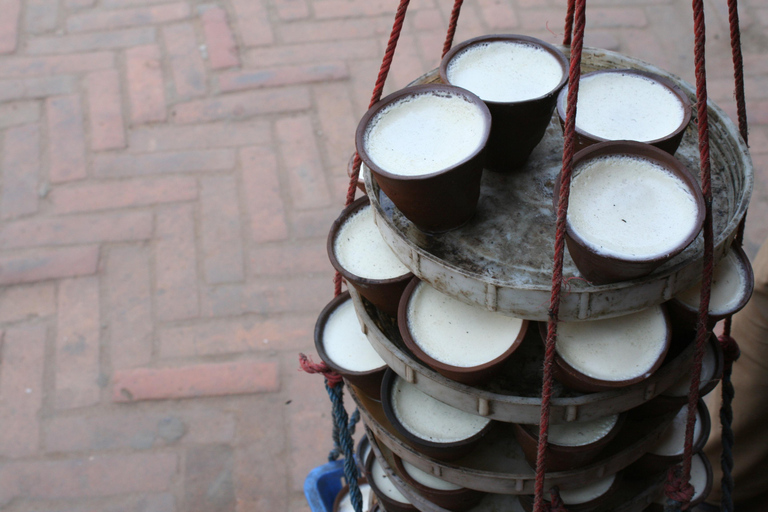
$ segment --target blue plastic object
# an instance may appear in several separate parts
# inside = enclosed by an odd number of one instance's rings
[[[309,505],[312,512],[332,512],[333,502],[343,486],[342,480],[343,476],[343,460],[337,460],[312,469],[306,478],[304,484],[304,492]]]

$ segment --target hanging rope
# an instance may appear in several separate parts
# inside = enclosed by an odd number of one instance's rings
[[[571,48],[566,121],[564,131],[564,147],[556,226],[555,251],[547,336],[543,369],[542,399],[536,469],[534,512],[544,512],[544,497],[545,455],[548,437],[552,391],[552,368],[554,360],[562,285],[566,220],[575,147],[575,122],[577,101],[581,71],[581,60],[586,19],[585,18],[586,0],[575,0],[573,44]]]
[[[696,408],[699,397],[700,376],[703,356],[707,337],[707,324],[711,290],[713,267],[713,244],[712,199],[710,165],[705,56],[705,43],[706,39],[703,0],[693,0],[694,30],[695,39],[694,54],[696,86],[701,187],[705,202],[706,212],[704,226],[704,261],[694,358],[691,372],[692,376],[689,390],[683,462],[681,469],[671,471],[668,475],[667,495],[669,499],[665,510],[676,511],[686,508],[693,494],[692,488],[689,483],[691,466],[693,454],[694,430],[696,415]]]
[[[568,0],[564,31],[563,46],[571,46],[571,41],[573,28],[574,18],[575,5],[574,0]]]
[[[463,2],[463,0],[455,0],[450,19],[447,33],[441,57],[445,57],[445,56],[450,50],[452,46],[458,20]]]

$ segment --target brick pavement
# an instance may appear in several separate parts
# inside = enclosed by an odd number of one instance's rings
[[[330,442],[329,406],[319,378],[297,372],[296,352],[311,351],[314,318],[331,294],[331,270],[324,253],[324,238],[342,203],[355,125],[364,111],[390,26],[396,0],[223,0],[219,2],[162,0],[0,0],[0,173],[0,329],[3,333],[0,379],[0,509],[12,512],[236,512],[306,510],[301,489],[307,470],[324,462]],[[688,3],[671,0],[589,0],[587,43],[639,56],[691,80],[691,23]],[[745,0],[742,13],[753,148],[758,177],[747,243],[751,252],[768,231],[768,131],[768,11],[761,0]],[[496,31],[515,31],[558,42],[565,0],[468,0],[456,40]],[[450,0],[413,0],[387,90],[401,87],[438,63]],[[711,96],[733,113],[724,1],[708,0],[709,45],[708,66]]]

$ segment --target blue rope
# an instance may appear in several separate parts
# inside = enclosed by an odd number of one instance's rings
[[[343,400],[343,382],[333,387],[329,386],[326,380],[325,386],[332,403],[333,423],[333,437],[336,448],[330,453],[329,458],[340,448],[344,456],[344,475],[349,488],[350,499],[355,512],[362,512],[363,503],[358,483],[359,474],[354,459],[354,447],[352,437],[356,423],[359,419],[359,411],[354,412],[350,421],[344,407]]]

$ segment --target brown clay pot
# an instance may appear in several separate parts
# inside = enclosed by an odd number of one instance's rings
[[[485,157],[485,148],[491,125],[491,114],[480,98],[466,90],[447,85],[437,84],[429,84],[405,88],[389,95],[372,106],[360,121],[356,134],[356,146],[359,154],[382,190],[402,213],[421,230],[427,232],[443,232],[457,228],[466,223],[475,213],[480,190],[480,184]],[[485,122],[485,133],[481,145],[466,159],[440,171],[418,176],[405,176],[391,173],[375,164],[366,151],[365,144],[365,137],[369,124],[381,110],[391,104],[408,97],[432,92],[440,94],[461,95],[480,109]]]
[[[339,231],[346,220],[363,208],[370,205],[370,200],[366,195],[356,200],[344,209],[332,225],[327,238],[327,253],[332,266],[342,275],[349,285],[353,286],[360,294],[381,310],[392,316],[396,316],[399,302],[403,291],[413,276],[411,272],[389,279],[371,279],[355,275],[342,266],[335,255],[335,241]]]
[[[622,473],[617,473],[612,484],[605,493],[594,499],[584,503],[578,504],[566,504],[566,507],[569,512],[591,512],[599,510],[610,501],[612,497],[621,485]],[[534,495],[520,495],[519,501],[523,509],[527,512],[533,512],[534,499]],[[549,492],[545,492],[545,499],[549,499]]]
[[[673,155],[676,151],[682,140],[685,130],[690,122],[692,113],[691,103],[688,97],[677,85],[665,78],[645,71],[629,69],[612,69],[591,72],[583,75],[582,79],[598,74],[609,73],[617,73],[643,76],[656,82],[668,89],[680,100],[684,113],[682,122],[675,131],[664,137],[645,142]],[[577,151],[597,143],[604,142],[610,140],[589,133],[581,129],[576,124],[575,131],[575,147]],[[557,99],[557,110],[561,125],[564,126],[566,117],[566,107],[568,91],[568,86],[564,86]]]
[[[323,344],[323,333],[325,324],[332,313],[343,303],[351,299],[349,292],[344,292],[329,302],[321,312],[317,320],[314,333],[315,347],[321,359],[333,370],[340,374],[349,382],[354,385],[370,397],[376,400],[380,400],[381,381],[387,368],[386,364],[379,368],[364,372],[357,372],[348,370],[339,366],[328,357]]]
[[[392,400],[392,389],[399,376],[388,368],[381,383],[381,401],[386,418],[394,428],[412,448],[429,457],[444,461],[453,461],[470,453],[493,426],[493,421],[489,422],[483,429],[466,439],[450,442],[434,442],[419,437],[411,433],[400,421],[394,411]]]
[[[553,46],[539,39],[522,35],[502,34],[481,36],[463,42],[453,47],[443,58],[439,67],[440,76],[443,82],[450,83],[447,74],[448,65],[454,57],[473,45],[499,41],[519,42],[538,47],[554,56],[562,66],[563,76],[558,85],[545,95],[527,100],[515,102],[499,102],[484,100],[494,120],[487,146],[486,168],[493,171],[504,172],[519,168],[525,163],[533,150],[543,137],[552,116],[558,95],[567,82],[569,66],[568,60],[563,53]]]
[[[565,446],[548,443],[545,453],[547,470],[551,472],[565,471],[584,467],[597,458],[602,450],[614,439],[623,426],[626,417],[623,413],[618,418],[616,423],[607,435],[592,443],[579,446]],[[538,426],[514,424],[515,437],[523,450],[526,459],[532,468],[536,467],[538,444]]]
[[[421,495],[440,507],[455,512],[463,512],[470,509],[478,503],[486,493],[466,488],[462,488],[454,490],[441,490],[426,486],[415,480],[406,470],[400,457],[394,455],[394,464],[397,474],[412,488]]]
[[[387,512],[415,512],[419,510],[413,505],[409,503],[405,503],[394,500],[386,495],[377,485],[372,474],[372,469],[373,465],[376,461],[376,456],[372,453],[367,459],[365,466],[365,472],[366,478],[379,501],[381,505],[385,508]]]
[[[668,153],[647,144],[631,141],[600,142],[581,150],[574,156],[573,163],[574,170],[580,163],[597,158],[612,155],[626,155],[644,158],[662,166],[678,178],[688,187],[696,202],[698,211],[694,229],[670,252],[661,256],[630,260],[599,253],[585,242],[575,231],[567,221],[566,230],[566,241],[569,253],[580,272],[587,280],[594,284],[604,284],[635,279],[646,276],[681,252],[692,243],[700,231],[703,224],[705,213],[704,199],[697,181],[684,165]],[[561,179],[560,173],[555,180],[553,201],[557,209]]]
[[[469,385],[476,385],[484,383],[493,378],[502,368],[504,364],[520,345],[524,338],[529,325],[528,321],[524,320],[517,336],[506,351],[496,358],[484,364],[470,367],[461,367],[447,364],[435,359],[424,352],[413,338],[409,329],[408,312],[410,298],[417,287],[422,282],[415,276],[410,282],[403,293],[398,312],[398,324],[400,333],[406,346],[416,358],[442,375],[452,380]]]

